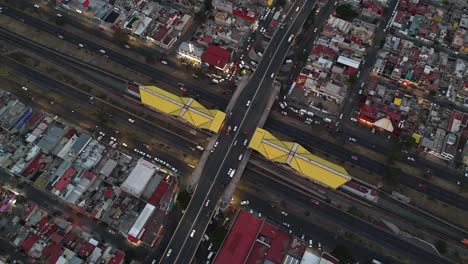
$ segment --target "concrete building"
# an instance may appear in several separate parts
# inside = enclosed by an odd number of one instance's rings
[[[122,190],[136,197],[140,197],[146,186],[153,176],[157,169],[156,165],[141,158],[140,158],[135,166],[127,178],[121,186]]]
[[[201,59],[204,52],[204,50],[196,45],[190,42],[182,42],[179,46],[177,53],[178,58],[186,59],[190,61],[195,64],[199,64],[201,63]]]

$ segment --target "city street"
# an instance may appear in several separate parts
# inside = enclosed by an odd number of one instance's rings
[[[13,61],[9,61],[5,60],[5,63],[11,66],[20,74],[35,83],[31,88],[37,85],[40,89],[31,89],[26,92],[22,90],[20,86],[10,87],[21,98],[26,102],[33,104],[38,103],[42,99],[40,106],[64,119],[69,121],[82,128],[87,128],[92,133],[103,132],[110,136],[115,134],[115,129],[120,131],[118,135],[114,135],[118,138],[118,142],[128,144],[128,152],[133,152],[133,148],[144,149],[152,155],[166,161],[178,170],[182,175],[187,174],[193,169],[181,160],[182,153],[193,153],[190,149],[194,147],[193,143],[182,140],[178,135],[173,134],[162,131],[157,127],[133,115],[114,108],[102,102],[95,98],[92,104],[87,95],[77,90],[65,86],[61,83],[47,76],[41,74]],[[155,144],[149,151],[145,149],[144,144],[151,144],[151,140],[153,136],[148,137],[147,135],[158,135],[161,139],[165,139],[168,146],[174,146],[174,151],[178,151],[181,154],[175,155],[168,149],[161,149],[159,145]],[[111,116],[109,122],[103,124],[97,120],[96,113],[103,110]],[[132,125],[127,121],[130,117],[137,120]],[[46,103],[53,99],[55,103],[53,105]],[[133,129],[136,125],[139,129],[137,130]],[[59,95],[62,100],[57,101]],[[31,102],[31,97],[36,98]],[[51,91],[45,94],[44,91]],[[138,137],[134,136],[138,133]]]
[[[240,188],[238,200],[243,200],[248,199],[250,202],[250,207],[267,216],[279,225],[286,220],[297,237],[304,233],[314,241],[318,240],[322,241],[326,249],[332,250],[335,245],[340,244],[343,238],[334,239],[336,233],[328,231],[328,234],[321,228],[317,226],[314,222],[319,221],[323,223],[335,223],[358,236],[366,239],[389,250],[395,251],[402,256],[409,258],[418,263],[450,263],[449,261],[434,255],[432,255],[400,239],[389,233],[383,231],[346,213],[337,210],[325,203],[321,203],[317,205],[311,203],[308,196],[302,195],[289,195],[296,191],[251,171],[247,170],[243,178],[243,182],[248,182],[248,186],[255,186],[255,188],[246,189]],[[376,258],[385,263],[396,263],[394,259],[382,257],[378,253],[372,252],[361,246],[357,246],[351,242],[342,242],[354,248],[357,255],[362,259]],[[271,202],[266,197],[274,197],[275,208],[271,207]],[[288,216],[283,216],[279,211],[284,210],[288,212]],[[308,218],[305,214],[306,210],[311,213]]]

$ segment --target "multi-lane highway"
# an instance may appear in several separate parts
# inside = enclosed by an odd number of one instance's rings
[[[11,8],[3,10],[2,14],[23,21],[28,25],[39,29],[54,36],[61,35],[64,41],[66,41],[76,45],[81,44],[88,50],[97,54],[104,55],[99,51],[104,49],[106,58],[131,69],[135,71],[146,75],[164,84],[162,88],[177,87],[180,81],[165,73],[164,72],[139,61],[128,56],[99,45],[85,38],[63,30],[59,27],[30,16]],[[209,102],[217,102],[214,104],[222,109],[226,107],[228,100],[223,96],[207,91],[206,87],[201,87],[194,81],[189,87],[194,93],[200,95],[200,99]]]
[[[74,44],[83,43],[89,51],[99,54],[99,50],[106,48],[96,44],[91,41],[68,32],[64,32],[61,28],[28,15],[13,9],[3,10],[3,14],[22,21],[31,26],[54,35],[61,34],[64,36],[64,40]],[[142,73],[164,83],[169,86],[174,87],[181,81],[177,78],[173,78],[164,72],[140,62],[112,50],[107,50],[106,54],[110,60]],[[226,98],[208,91],[200,86],[192,83],[189,88],[195,94],[199,94],[201,99],[210,103],[220,109],[224,109],[228,103]],[[453,181],[457,179],[457,172],[448,168],[443,170],[437,168],[438,164],[435,164],[426,160],[422,160],[418,159],[414,164],[420,167],[428,167],[432,168],[432,175]],[[377,47],[372,47],[364,68],[369,68],[377,51]],[[374,134],[367,135],[376,143],[370,146],[378,146],[382,143],[380,138],[376,139]],[[344,113],[351,113],[352,103],[348,103],[345,107]],[[346,129],[355,124],[349,123],[349,118],[345,118],[344,122]],[[377,148],[374,150],[384,153],[389,151],[384,147],[382,148]],[[394,7],[396,1],[391,1],[390,8]],[[380,38],[384,37],[383,32],[379,31]],[[364,73],[360,76],[362,80],[366,75],[363,69]],[[384,21],[388,21],[390,14],[385,17]],[[430,191],[426,190],[426,194],[430,195]],[[139,51],[144,54],[143,50]],[[363,140],[358,143],[362,144]],[[355,101],[354,99],[349,101]]]
[[[389,166],[367,157],[363,155],[360,155],[339,145],[323,140],[317,136],[297,129],[297,128],[274,119],[269,119],[265,126],[268,129],[272,131],[276,131],[284,135],[295,138],[295,141],[309,149],[316,149],[323,151],[348,162],[354,164],[379,175],[384,175],[389,170]],[[444,189],[435,185],[418,178],[410,175],[402,170],[400,177],[400,181],[401,185],[417,190],[429,196],[463,210],[468,211],[468,206],[467,199],[462,196]],[[417,186],[422,183],[426,184],[427,188],[422,189]],[[353,159],[352,156],[358,157],[358,160]]]
[[[3,14],[10,16],[17,19],[22,19],[27,24],[52,34],[59,32],[64,35],[64,40],[75,44],[80,43],[84,43],[89,50],[98,53],[99,50],[105,48],[81,37],[67,32],[62,32],[63,30],[55,26],[12,9],[3,10]],[[176,86],[180,79],[172,78],[155,68],[149,67],[145,64],[132,59],[129,57],[109,50],[107,54],[111,60],[141,72],[164,83],[169,86]],[[442,201],[466,210],[467,204],[464,198],[448,191],[434,186],[434,188],[430,188],[423,190],[426,194],[431,196],[435,195],[434,198],[444,197]],[[199,86],[193,85],[195,92],[201,95],[201,99],[205,100],[223,110],[228,101],[222,96],[214,94]],[[443,170],[437,169],[432,171],[433,175],[445,178],[449,177],[456,178],[457,174],[452,170]],[[415,189],[415,183],[419,181],[416,177],[406,175],[404,176],[414,183],[408,186],[405,180],[401,184]],[[318,139],[320,145],[334,145],[333,143]],[[330,152],[327,146],[323,148],[314,144],[314,147],[326,152]],[[285,131],[280,132],[286,135],[295,138],[296,132],[284,133]],[[301,131],[302,134],[308,134],[307,137],[316,138],[314,135]],[[364,163],[361,161],[349,160],[350,154],[348,160],[352,163]],[[369,163],[382,165],[373,160],[368,159]],[[378,170],[370,168],[370,171],[380,174]],[[284,123],[280,121],[281,125],[278,127],[288,126]],[[424,161],[424,166],[431,162]],[[387,151],[383,148],[376,151]],[[370,63],[368,59],[367,64]],[[276,62],[279,64],[282,62]]]
[[[183,217],[166,250],[161,263],[189,263],[196,251],[213,213],[226,185],[231,179],[228,174],[230,169],[237,169],[242,155],[246,152],[247,147],[240,143],[235,145],[235,141],[242,142],[246,139],[249,140],[258,124],[271,95],[270,91],[274,80],[274,76],[279,69],[289,47],[288,38],[293,34],[297,34],[308,14],[314,5],[316,1],[297,1],[285,19],[286,24],[283,29],[278,29],[272,38],[248,84],[243,90],[226,121],[225,127],[229,126],[233,128],[231,133],[222,130],[217,139],[217,146],[207,161],[203,169],[202,176],[195,190],[190,203]],[[298,13],[294,10],[298,8]]]
[[[25,77],[41,87],[41,91],[36,91],[32,88],[27,91],[23,91],[20,87],[17,87],[19,97],[29,102],[29,98],[33,97],[37,99],[43,96],[45,101],[50,101],[51,92],[59,94],[66,100],[56,102],[50,106],[50,110],[59,115],[66,120],[82,125],[81,121],[86,122],[90,122],[89,118],[73,107],[81,104],[81,106],[86,105],[88,110],[97,112],[103,110],[110,114],[110,119],[116,126],[97,122],[92,124],[99,127],[93,129],[102,131],[109,135],[114,135],[113,129],[127,126],[129,132],[135,127],[150,134],[158,135],[159,139],[176,149],[188,151],[194,146],[193,142],[184,139],[177,135],[170,133],[134,115],[112,107],[96,99],[91,105],[88,95],[78,90],[72,88],[39,72],[33,70],[10,59],[3,57],[2,61],[4,65],[10,67],[19,74]],[[170,154],[166,151],[156,146],[151,152],[147,150],[151,155],[159,158],[167,162],[173,167],[177,168],[182,173],[193,170],[181,161],[180,158]],[[149,144],[122,131],[118,136],[120,143],[126,143],[130,147],[144,149],[143,144]],[[134,119],[135,123],[129,123],[128,118]]]
[[[263,192],[271,194],[279,201],[284,200],[283,206],[287,206],[289,215],[285,217],[278,212],[286,208],[271,209],[271,207],[262,205],[262,199],[252,191],[248,195],[243,197],[250,200],[250,206],[257,209],[263,214],[273,218],[274,221],[280,224],[285,221],[290,224],[296,235],[306,232],[314,237],[315,232],[314,228],[300,219],[299,215],[308,210],[312,216],[316,216],[332,223],[337,223],[354,234],[374,243],[381,245],[387,249],[397,252],[405,258],[410,258],[417,263],[451,263],[447,259],[424,251],[417,247],[407,242],[402,240],[394,235],[386,232],[377,227],[372,225],[341,211],[326,203],[321,203],[318,205],[310,203],[310,197],[306,195],[300,195],[290,196],[292,192],[296,193],[297,191],[289,186],[280,184],[266,176],[259,174],[258,171],[247,170],[245,174],[245,180]],[[384,263],[394,263],[399,262],[389,258],[381,258]],[[329,246],[338,242],[333,239],[327,239],[325,246]],[[319,235],[322,232],[318,231]]]

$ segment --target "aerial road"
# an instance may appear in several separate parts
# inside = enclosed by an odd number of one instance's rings
[[[62,34],[64,40],[76,45],[82,42],[89,51],[102,55],[99,51],[106,48],[82,37],[65,31],[61,28],[55,25],[48,23],[16,10],[10,8],[3,11],[3,14],[22,21],[26,24],[39,30],[47,32],[53,35]],[[106,55],[108,59],[134,70],[161,82],[170,87],[176,87],[181,82],[185,81],[171,76],[154,67],[150,67],[146,64],[138,61],[127,56],[111,50],[106,50]],[[225,97],[207,90],[207,89],[196,84],[192,84],[189,88],[190,95],[200,95],[200,99],[207,102],[220,109],[224,109],[228,102]],[[456,171],[450,169],[444,170],[439,169],[433,165],[431,161],[417,159],[415,165],[422,166],[428,166],[432,168],[432,175],[443,178],[458,179],[459,175]],[[369,68],[373,57],[377,52],[376,48],[372,48],[372,51],[366,63],[366,68]],[[346,114],[344,125],[351,132],[350,125],[356,124],[350,124],[348,116]],[[344,113],[348,113],[354,104],[348,103],[345,107]],[[373,150],[386,154],[388,149],[377,149]],[[376,141],[374,134],[368,134],[369,137]],[[392,1],[390,6],[394,6],[394,1]],[[386,14],[385,21],[389,19]],[[385,33],[379,33],[380,37]],[[363,74],[360,79],[367,75]]]
[[[249,141],[253,134],[267,105],[267,101],[271,95],[270,91],[274,80],[275,75],[282,63],[290,44],[288,40],[292,34],[297,34],[315,4],[315,1],[297,1],[294,5],[285,20],[286,24],[283,29],[278,29],[272,38],[248,84],[237,99],[232,111],[228,115],[224,127],[232,126],[231,134],[226,131],[221,131],[217,139],[216,147],[204,166],[201,178],[195,190],[189,205],[160,262],[165,263],[189,263],[193,257],[221,196],[226,186],[240,163],[247,148],[247,144],[235,143]]]
[[[128,146],[128,151],[132,151],[135,148],[149,152],[156,157],[156,156],[168,163],[182,173],[193,170],[180,160],[180,156],[176,157],[170,154],[159,146],[155,146],[151,150],[147,150],[143,145],[150,143],[137,138],[129,136],[123,131],[117,135],[115,128],[128,128],[128,132],[134,129],[141,131],[145,131],[151,135],[157,135],[162,140],[175,148],[186,151],[193,147],[193,143],[178,136],[161,129],[151,123],[145,121],[134,115],[112,107],[95,98],[92,103],[89,96],[41,73],[33,70],[12,60],[4,59],[3,63],[8,66],[40,87],[40,92],[30,88],[26,91],[17,86],[17,94],[29,102],[33,97],[38,99],[42,97],[45,101],[49,101],[49,108],[58,115],[66,120],[70,120],[81,125],[80,121],[81,119],[83,124],[89,123],[91,119],[73,107],[86,105],[88,109],[93,110],[97,112],[105,109],[109,116],[110,121],[114,122],[116,126],[99,122],[92,123],[91,129],[97,133],[97,131],[103,131],[108,135],[105,139],[112,135],[118,138],[120,145],[125,142]],[[61,94],[66,100],[57,102],[50,95],[54,93]],[[133,119],[133,123],[128,121]]]

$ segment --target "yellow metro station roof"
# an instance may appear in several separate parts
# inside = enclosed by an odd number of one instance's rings
[[[264,129],[257,128],[250,142],[249,147],[259,152],[268,159],[276,162],[288,164],[291,167],[303,175],[314,180],[322,183],[332,188],[336,189],[351,179],[351,178],[344,168],[332,163],[312,154],[300,145],[294,142],[281,141]]]
[[[143,103],[159,110],[160,111],[171,115],[180,117],[197,127],[207,129],[214,132],[218,132],[221,127],[226,115],[224,112],[217,110],[211,110],[206,108],[194,99],[187,97],[181,97],[154,86],[140,86],[139,89],[142,103]]]

